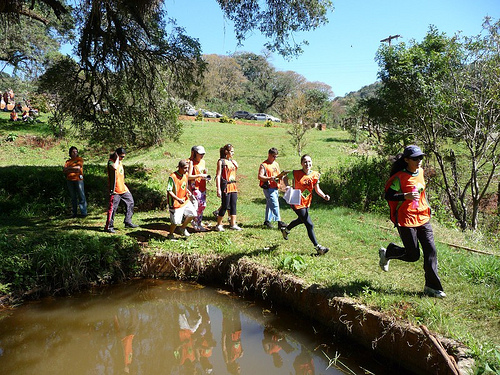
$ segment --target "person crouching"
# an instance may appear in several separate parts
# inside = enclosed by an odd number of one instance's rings
[[[172,173],[169,177],[167,187],[167,194],[171,224],[168,237],[169,240],[173,240],[175,231],[180,234],[186,237],[190,235],[186,227],[196,215],[196,209],[189,199],[191,194],[188,189],[188,178],[189,162],[185,160],[181,160],[178,164],[178,170]],[[177,228],[180,224],[181,226]]]

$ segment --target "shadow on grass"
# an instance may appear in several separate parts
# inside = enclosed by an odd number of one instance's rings
[[[0,181],[4,182],[0,187],[0,215],[7,215],[20,218],[33,217],[53,216],[59,218],[71,212],[71,204],[66,181],[61,167],[31,166],[14,166],[0,167]],[[126,170],[131,172],[128,174],[127,185],[135,198],[135,207],[141,211],[147,211],[155,209],[164,209],[166,205],[166,198],[163,193],[147,186],[144,182],[145,166],[132,166]],[[85,178],[85,195],[89,205],[100,207],[105,210],[108,204],[109,195],[108,190],[108,180],[104,165],[84,164]]]
[[[351,140],[349,140],[340,138],[328,137],[323,140],[324,142],[335,143],[343,143],[348,144],[355,143]]]

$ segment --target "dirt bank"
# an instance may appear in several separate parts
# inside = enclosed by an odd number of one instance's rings
[[[340,333],[391,360],[417,374],[465,374],[472,373],[472,359],[467,356],[467,348],[456,342],[433,334],[429,336],[424,333],[423,329],[399,322],[394,318],[373,310],[345,297],[333,296],[326,290],[317,285],[306,285],[303,280],[284,273],[268,269],[240,257],[230,257],[187,255],[175,253],[169,253],[154,256],[148,255],[141,255],[141,276],[149,278],[164,278],[195,279],[200,282],[223,284],[244,296],[261,298],[294,310]],[[453,368],[455,361],[458,371]]]

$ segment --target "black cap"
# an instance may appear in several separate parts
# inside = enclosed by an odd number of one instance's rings
[[[403,157],[408,158],[421,156],[425,155],[419,147],[415,145],[408,145],[410,146],[406,146],[403,153]]]

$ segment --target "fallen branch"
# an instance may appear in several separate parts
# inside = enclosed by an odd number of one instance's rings
[[[456,362],[454,358],[447,353],[445,349],[442,345],[440,341],[430,333],[426,326],[423,325],[419,325],[421,329],[434,345],[438,351],[442,356],[446,364],[450,370],[453,375],[460,375],[460,371],[459,370]]]

